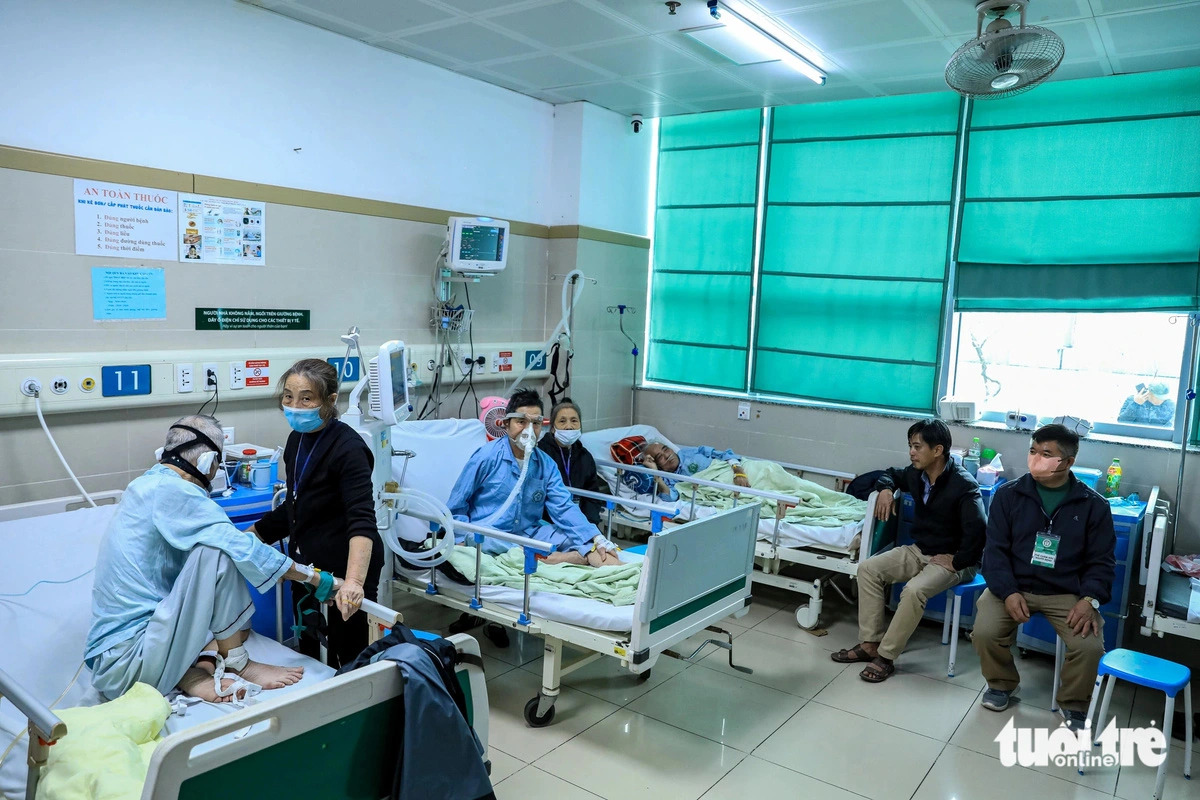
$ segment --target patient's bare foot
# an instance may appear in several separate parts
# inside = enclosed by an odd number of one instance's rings
[[[575,551],[552,552],[546,557],[545,562],[548,565],[563,564],[586,565],[588,563],[581,554]]]
[[[252,660],[237,674],[245,680],[260,686],[265,690],[277,689],[297,683],[303,678],[304,667],[287,667],[264,664]]]
[[[217,703],[231,702],[234,698],[232,694],[224,697],[217,696],[211,664],[207,669],[203,666],[194,666],[188,669],[178,685],[179,689],[185,694],[208,702]],[[222,678],[222,690],[227,690],[234,682],[236,678]],[[242,689],[237,699],[242,699],[241,695],[245,695]]]

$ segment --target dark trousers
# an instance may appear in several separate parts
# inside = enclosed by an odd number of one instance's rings
[[[351,664],[367,646],[369,630],[366,613],[360,610],[348,620],[344,620],[335,605],[330,605],[327,610],[327,625],[325,632],[328,642],[327,652],[329,666],[337,668]],[[314,628],[317,624],[319,606],[308,585],[294,582],[292,586],[296,620],[302,620],[305,627]],[[307,631],[300,636],[299,651],[303,654],[318,660],[320,653],[320,644],[317,638]],[[366,587],[366,598],[373,601],[377,598],[376,587]],[[303,613],[307,611],[314,611],[317,613]]]

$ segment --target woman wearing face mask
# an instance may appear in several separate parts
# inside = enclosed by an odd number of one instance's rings
[[[368,627],[365,615],[356,614],[364,598],[375,600],[383,553],[373,506],[371,475],[374,458],[359,434],[337,418],[338,374],[334,367],[321,359],[302,359],[285,372],[279,382],[280,408],[292,429],[283,456],[287,477],[287,500],[256,523],[251,530],[269,544],[290,536],[290,554],[295,560],[345,577],[333,599],[339,614],[329,614],[327,636],[329,665],[342,666],[352,662],[367,644]],[[297,620],[312,629],[318,607],[315,597],[301,586],[292,586]],[[301,652],[315,657],[320,652],[317,640],[305,636],[301,641]]]
[[[599,478],[594,458],[580,442],[581,430],[581,412],[579,407],[567,396],[554,406],[551,413],[551,427],[538,443],[538,448],[548,454],[554,461],[567,487],[608,494],[607,488]],[[603,503],[589,498],[580,498],[577,502],[587,521],[599,526]]]

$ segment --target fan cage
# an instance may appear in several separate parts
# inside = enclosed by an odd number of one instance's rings
[[[945,78],[947,85],[962,95],[977,99],[995,99],[1020,94],[1038,86],[1050,77],[1061,63],[1065,54],[1065,47],[1060,37],[1051,30],[1036,25],[984,34],[963,44],[951,57],[946,67]],[[1013,87],[995,88],[991,82],[1002,74],[1014,74],[1020,79]]]

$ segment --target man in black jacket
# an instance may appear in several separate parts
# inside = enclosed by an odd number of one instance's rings
[[[1042,613],[1067,645],[1057,701],[1069,726],[1081,728],[1103,651],[1101,605],[1109,601],[1115,574],[1115,535],[1109,503],[1069,472],[1078,451],[1079,436],[1062,425],[1047,425],[1034,432],[1028,456],[1029,474],[996,490],[991,506],[982,570],[988,586],[978,601],[973,640],[988,687],[981,704],[998,712],[1006,708],[1020,681],[1010,649],[1019,624],[1027,621],[1032,613]]]
[[[842,663],[869,662],[859,675],[864,680],[875,683],[885,680],[895,672],[894,662],[922,618],[927,599],[973,577],[982,550],[986,523],[979,486],[973,477],[949,457],[952,434],[944,423],[936,419],[917,422],[908,429],[910,467],[886,470],[877,482],[876,518],[884,521],[892,515],[895,491],[909,492],[915,503],[912,533],[914,544],[899,546],[865,560],[858,568],[860,645],[832,654],[833,660]],[[890,584],[907,581],[891,624],[886,624],[885,599]]]

